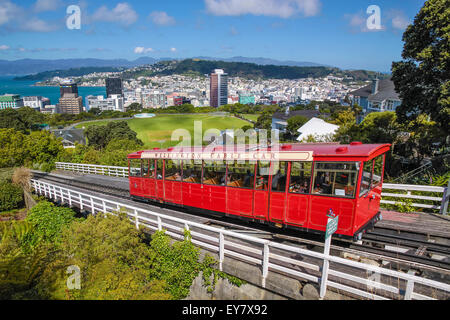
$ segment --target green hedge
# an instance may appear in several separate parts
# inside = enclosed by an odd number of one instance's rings
[[[21,188],[8,182],[0,182],[0,212],[7,211],[19,208],[23,205],[23,192]]]

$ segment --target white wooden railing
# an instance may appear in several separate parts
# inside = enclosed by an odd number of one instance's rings
[[[395,192],[391,191],[382,193],[383,198],[384,197],[398,198],[398,201],[388,200],[381,199],[381,204],[396,205],[400,204],[407,205],[417,208],[422,208],[426,209],[439,210],[441,214],[447,215],[450,195],[450,186],[446,188],[442,187],[431,186],[411,185],[391,184],[383,183],[383,190],[399,190],[403,192]],[[128,177],[128,167],[116,167],[86,164],[63,163],[57,162],[56,164],[56,168],[62,170],[77,172],[88,174],[93,174],[123,177]],[[440,193],[439,197],[432,195],[412,195],[416,191],[431,193]],[[401,201],[405,199],[411,199],[415,202],[407,203]]]
[[[450,188],[439,187],[435,186],[411,185],[392,184],[384,183],[383,188],[382,197],[400,198],[399,201],[381,199],[381,204],[397,205],[398,204],[408,205],[413,207],[437,210],[439,210],[441,214],[446,215],[448,214],[448,205],[450,194]],[[425,192],[429,195],[415,195],[411,192]],[[401,201],[404,199],[410,199],[415,202],[406,203]],[[400,190],[404,192],[398,193],[390,190]],[[430,195],[430,193],[438,193],[439,196]],[[385,192],[385,190],[389,190],[389,192]]]
[[[37,180],[32,180],[32,185],[36,193],[57,201],[93,214],[104,213],[115,213],[124,209],[137,228],[144,226],[148,229],[155,231],[165,229],[167,235],[179,240],[183,239],[184,230],[190,230],[193,244],[217,254],[219,258],[219,269],[223,270],[224,260],[231,258],[238,259],[247,263],[259,265],[262,271],[261,286],[265,287],[269,271],[282,273],[295,279],[301,279],[327,287],[350,293],[360,298],[382,300],[402,298],[406,300],[436,300],[437,292],[442,293],[438,296],[447,300],[450,296],[450,285],[440,282],[392,270],[286,245],[273,242],[173,217],[137,207],[126,203],[95,196],[68,188]],[[332,266],[324,268],[324,261],[329,261]],[[422,289],[420,294],[414,291],[419,285]],[[359,276],[357,270],[364,270],[363,275]],[[332,281],[325,276],[327,274],[333,277]],[[338,266],[345,267],[338,270]],[[342,279],[347,280],[344,285]]]
[[[118,177],[128,177],[128,167],[105,166],[101,165],[84,164],[70,163],[56,162],[56,169],[67,171],[77,172],[86,174],[101,175],[113,176]]]

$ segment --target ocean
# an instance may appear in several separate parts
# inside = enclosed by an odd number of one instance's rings
[[[58,104],[60,96],[60,91],[59,87],[37,87],[32,85],[36,82],[34,81],[17,81],[13,80],[15,76],[0,76],[0,95],[9,94],[18,94],[22,96],[39,96],[46,97],[50,99],[51,104]],[[85,98],[89,95],[93,95],[96,96],[101,95],[106,96],[106,87],[78,87],[79,95],[83,97],[83,102],[85,106],[86,104]]]

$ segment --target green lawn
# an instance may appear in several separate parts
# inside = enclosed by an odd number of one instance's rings
[[[202,132],[204,134],[206,130],[215,128],[219,130],[232,129],[239,129],[245,126],[249,125],[249,123],[240,119],[230,116],[202,115],[157,115],[156,117],[147,119],[138,119],[126,120],[133,131],[137,132],[138,136],[145,144],[144,148],[165,147],[174,146],[178,144],[178,141],[171,141],[172,133],[178,129],[186,129],[191,135],[192,139],[194,139],[194,122],[197,121],[201,122]],[[106,125],[109,121],[104,121],[81,124],[77,128],[87,127],[93,125]],[[165,140],[162,144],[158,141],[162,141]]]
[[[261,115],[259,114],[242,114],[241,116],[246,119],[256,122]]]

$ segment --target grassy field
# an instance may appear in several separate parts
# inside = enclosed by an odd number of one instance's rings
[[[242,114],[241,116],[246,119],[256,122],[261,115],[259,114]]]
[[[133,131],[137,132],[138,136],[145,144],[144,148],[165,147],[174,146],[178,144],[178,141],[171,141],[172,133],[178,129],[185,129],[190,132],[192,139],[194,138],[194,121],[200,121],[202,126],[202,135],[207,130],[212,128],[220,130],[231,129],[239,129],[249,124],[247,122],[231,116],[201,115],[157,115],[155,118],[126,120]],[[79,128],[86,128],[93,125],[106,125],[109,121],[100,121],[82,124],[76,127]],[[165,141],[161,145],[160,141]]]

